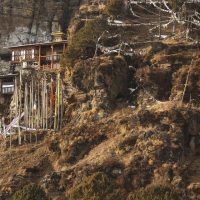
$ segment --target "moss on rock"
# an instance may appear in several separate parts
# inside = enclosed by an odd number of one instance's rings
[[[171,188],[167,186],[160,185],[156,185],[154,186],[150,186],[144,189],[141,189],[133,193],[130,193],[127,199],[128,200],[178,200],[179,198],[176,192]]]
[[[113,181],[105,174],[100,172],[98,172],[88,177],[83,178],[82,182],[77,185],[70,190],[69,189],[68,196],[68,200],[78,200],[76,199],[83,200],[114,200],[112,199],[119,200],[125,200],[125,196],[123,192],[119,189],[117,187]]]
[[[12,200],[49,200],[49,199],[46,195],[46,194],[42,189],[42,188],[35,184],[30,184],[23,187],[23,188],[19,190],[12,196]]]

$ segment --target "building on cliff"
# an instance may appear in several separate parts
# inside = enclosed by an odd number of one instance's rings
[[[67,40],[64,39],[65,34],[59,31],[57,32],[53,32],[52,34],[53,38],[52,42],[39,43],[14,46],[9,47],[10,51],[11,49],[12,55],[11,64],[15,66],[16,69],[21,69],[32,68],[38,70],[48,70],[46,71],[53,70],[59,70],[60,68],[60,64],[61,58],[65,50],[67,44]]]
[[[61,128],[62,124],[63,106],[63,85],[61,75],[61,59],[67,45],[67,41],[65,38],[65,34],[60,31],[52,32],[52,41],[48,42],[22,45],[9,47],[11,54],[10,67],[11,65],[10,73],[0,76],[0,101],[3,103],[10,102],[10,115],[14,118],[7,127],[3,135],[11,134],[11,129],[16,126],[26,130],[51,129],[57,130]]]

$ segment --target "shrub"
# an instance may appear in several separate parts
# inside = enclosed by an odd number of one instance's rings
[[[88,177],[83,178],[82,182],[71,189],[68,194],[68,200],[114,200],[112,199],[119,200],[125,200],[124,194],[118,189],[112,180],[108,178],[108,176],[103,173],[99,172],[98,172]]]
[[[23,187],[23,188],[19,190],[12,196],[12,200],[47,200],[50,198],[47,198],[46,193],[43,191],[41,187],[40,187],[35,184],[30,184]]]
[[[85,26],[83,27],[73,35],[70,37],[68,47],[64,56],[63,61],[63,65],[70,67],[72,67],[75,61],[79,59],[87,59],[93,57],[95,52],[96,44],[97,40],[102,33],[108,28],[107,23],[105,20],[97,18],[93,20],[86,22]]]
[[[107,14],[112,16],[115,17],[122,14],[124,10],[124,5],[125,7],[124,2],[124,0],[107,0],[106,5],[106,10]]]
[[[174,190],[169,187],[160,185],[161,186],[156,185],[158,186],[150,186],[144,189],[141,189],[137,191],[134,193],[129,194],[127,200],[177,200],[179,199],[177,194]]]

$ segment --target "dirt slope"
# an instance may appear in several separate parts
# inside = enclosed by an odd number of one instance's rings
[[[142,188],[147,188],[153,185],[168,185],[176,192],[181,200],[194,200],[199,199],[200,177],[199,171],[200,119],[200,80],[200,57],[199,44],[191,41],[186,41],[172,37],[162,41],[151,41],[147,43],[133,44],[137,40],[138,30],[128,30],[123,36],[133,49],[133,55],[102,55],[82,61],[77,61],[73,69],[65,74],[65,126],[60,132],[39,132],[37,143],[33,132],[31,142],[29,133],[22,133],[26,136],[20,147],[17,143],[17,136],[12,136],[12,146],[10,150],[10,137],[1,142],[0,155],[0,199],[5,200],[10,199],[15,192],[28,183],[33,182],[39,185],[44,189],[48,196],[55,200],[63,200],[69,198],[71,190],[83,182],[84,178],[100,172],[107,176],[124,196],[124,200],[130,194]],[[142,11],[137,8],[137,15]]]

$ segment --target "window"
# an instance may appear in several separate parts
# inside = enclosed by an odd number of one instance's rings
[[[12,61],[16,60],[15,59],[15,53],[16,52],[12,51]]]
[[[3,82],[2,85],[2,94],[12,94],[14,91],[14,83],[12,82]]]

